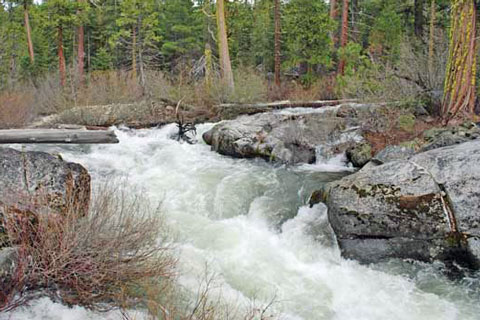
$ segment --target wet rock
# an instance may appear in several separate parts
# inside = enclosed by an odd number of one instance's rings
[[[360,129],[350,130],[347,129],[355,125],[357,120],[340,118],[333,115],[327,115],[320,113],[293,114],[269,112],[248,116],[243,116],[234,120],[221,122],[203,135],[203,139],[216,151],[221,154],[239,158],[248,158],[259,157],[271,161],[290,164],[305,163],[314,163],[316,159],[316,147],[322,145],[322,154],[331,155],[345,152],[347,148],[361,140]]]
[[[88,211],[90,195],[90,176],[85,168],[78,164],[67,162],[58,157],[42,152],[23,152],[8,148],[0,148],[0,205],[0,218],[6,209],[16,212],[40,212],[45,211],[62,214],[68,208],[75,208],[79,215],[85,215]]]
[[[376,262],[390,258],[408,258],[425,261],[437,259],[444,261],[452,261],[470,267],[479,268],[480,204],[480,140],[433,150],[415,155],[406,160],[391,161],[379,166],[369,166],[352,175],[327,185],[317,198],[324,201],[329,209],[328,216],[338,241],[343,256],[367,263]]]
[[[415,154],[415,149],[412,147],[400,146],[394,145],[396,146],[388,146],[375,155],[373,159],[377,164],[382,164],[393,161],[398,160],[405,159]]]
[[[356,167],[362,167],[368,163],[372,158],[372,148],[369,144],[365,142],[365,143],[356,144],[356,145],[346,151],[347,159]]]

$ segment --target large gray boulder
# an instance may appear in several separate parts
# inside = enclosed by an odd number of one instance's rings
[[[292,164],[303,163],[315,163],[318,151],[325,157],[344,152],[349,148],[362,140],[361,129],[355,126],[359,123],[356,112],[351,113],[352,117],[344,114],[340,117],[335,114],[341,107],[328,109],[324,112],[294,113],[270,112],[247,116],[242,116],[234,120],[221,122],[205,133],[203,137],[207,144],[211,145],[213,150],[221,154],[239,158],[252,158],[256,157],[263,158],[269,161]],[[322,146],[321,151],[316,148]]]
[[[67,162],[58,157],[42,152],[24,152],[8,148],[0,148],[0,218],[6,210],[18,213],[25,212],[40,212],[45,211],[62,214],[68,208],[75,208],[79,215],[85,215],[88,210],[90,195],[90,176],[85,168],[78,164]]]
[[[315,197],[325,202],[329,209],[328,216],[343,256],[368,263],[390,258],[408,258],[425,261],[437,259],[445,261],[455,261],[469,267],[478,268],[480,255],[480,140],[433,150],[415,155],[405,160],[392,161],[380,166],[368,166],[354,174],[327,185],[322,192],[316,192]]]

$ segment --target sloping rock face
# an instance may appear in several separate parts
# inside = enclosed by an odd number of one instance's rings
[[[437,259],[449,262],[454,261],[468,267],[479,268],[480,250],[480,141],[473,141],[462,144],[433,150],[415,155],[405,160],[392,161],[380,166],[370,165],[356,173],[341,180],[328,184],[322,192],[316,192],[315,197],[325,202],[329,209],[329,219],[338,241],[339,246],[344,257],[358,260],[364,263],[369,263],[391,258],[408,258],[425,261]]]
[[[50,212],[62,214],[68,208],[75,208],[79,215],[85,215],[88,210],[90,195],[90,176],[85,168],[78,164],[66,162],[59,158],[43,152],[24,152],[7,148],[0,148],[0,218],[6,209],[18,212],[42,212],[45,208]]]
[[[221,154],[239,158],[250,158],[259,157],[270,161],[290,164],[305,163],[315,163],[317,156],[317,146],[322,145],[322,154],[327,155],[342,153],[363,139],[360,128],[356,127],[359,122],[358,114],[362,114],[362,108],[352,108],[353,112],[346,112],[347,105],[328,109],[324,112],[296,113],[269,112],[248,116],[242,116],[234,120],[221,122],[203,135],[205,142],[213,147],[211,149]]]

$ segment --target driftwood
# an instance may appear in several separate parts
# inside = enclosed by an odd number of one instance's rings
[[[65,129],[12,129],[10,130],[0,130],[0,144],[12,144],[16,143],[25,144],[59,143],[62,144],[112,144],[120,142],[112,130],[106,131],[73,130]]]
[[[278,109],[303,107],[304,108],[318,108],[338,105],[344,103],[353,103],[358,101],[356,100],[351,99],[347,100],[329,100],[307,101],[282,101],[267,103],[241,104],[233,103],[216,105],[215,108],[220,115],[224,118],[229,118],[237,116],[241,114],[254,114]]]
[[[344,100],[328,100],[306,101],[291,101],[287,100],[267,103],[241,104],[232,103],[230,104],[222,104],[215,106],[218,108],[257,108],[261,109],[265,108],[276,109],[286,108],[303,107],[317,108],[336,105],[344,103],[352,103],[357,102],[357,100],[351,99],[346,99]]]
[[[176,122],[178,130],[178,134],[174,136],[177,141],[181,140],[186,142],[190,144],[194,144],[197,142],[196,137],[197,133],[195,124],[190,122],[186,122],[184,118],[183,114],[180,109],[183,98],[177,104],[175,111],[175,115],[177,120]]]

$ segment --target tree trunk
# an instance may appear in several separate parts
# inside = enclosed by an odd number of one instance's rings
[[[60,84],[63,88],[64,87],[66,82],[66,65],[63,47],[63,30],[62,26],[58,26],[58,54],[59,64]]]
[[[429,73],[432,74],[433,72],[434,46],[435,44],[435,30],[436,8],[436,2],[435,0],[431,0],[430,22],[429,39],[428,63]]]
[[[351,21],[352,31],[353,41],[358,42],[359,35],[360,31],[359,32],[358,17],[358,11],[359,7],[358,4],[358,0],[352,0],[351,7]]]
[[[414,31],[416,36],[420,38],[424,37],[423,36],[424,20],[423,8],[424,10],[424,0],[415,0],[414,5]]]
[[[447,65],[444,92],[444,99],[441,113],[444,120],[445,125],[461,111],[469,114],[473,114],[475,105],[476,89],[476,8],[474,0],[452,0],[451,23],[449,51],[449,56]]]
[[[85,60],[84,39],[84,27],[83,25],[79,25],[77,30],[78,34],[78,39],[77,58],[78,78],[80,83],[82,84],[84,80],[84,69],[85,65],[84,60]],[[79,4],[80,3],[84,2],[84,0],[78,0]]]
[[[137,36],[136,31],[136,25],[133,25],[132,28],[132,53],[131,51],[132,59],[132,77],[135,81],[137,78],[137,63],[136,59],[137,53],[137,45],[136,41]]]
[[[274,69],[275,77],[275,85],[280,88],[281,82],[281,21],[280,4],[280,0],[275,0],[274,18],[275,20],[275,34],[274,45],[275,71]]]
[[[336,20],[338,11],[337,10],[337,0],[330,0],[330,17],[332,21],[334,21]],[[334,31],[330,34],[334,48],[336,45],[336,40],[337,42],[336,36],[336,32]]]
[[[205,53],[205,84],[207,92],[210,93],[211,87],[212,87],[213,67],[212,50],[209,42],[207,41],[205,45],[205,50],[204,55]]]
[[[212,86],[213,78],[213,67],[212,50],[212,46],[211,25],[211,5],[210,0],[204,0],[204,11],[205,15],[204,24],[204,30],[205,46],[204,50],[205,60],[205,86],[207,93],[211,93],[210,92]]]
[[[341,37],[340,44],[341,48],[345,48],[348,42],[348,22],[349,4],[349,0],[343,0],[343,7],[342,20],[341,33]],[[338,68],[338,73],[342,75],[344,74],[346,62],[344,58],[342,58],[339,63]]]
[[[33,44],[31,36],[31,30],[30,26],[29,19],[28,5],[27,0],[24,0],[24,21],[26,32],[27,38],[27,42],[30,60],[30,61],[33,66],[34,62],[34,51]]]
[[[218,40],[219,54],[222,77],[224,84],[228,86],[232,90],[234,90],[234,82],[233,75],[229,53],[225,15],[224,0],[217,0],[217,18]]]

